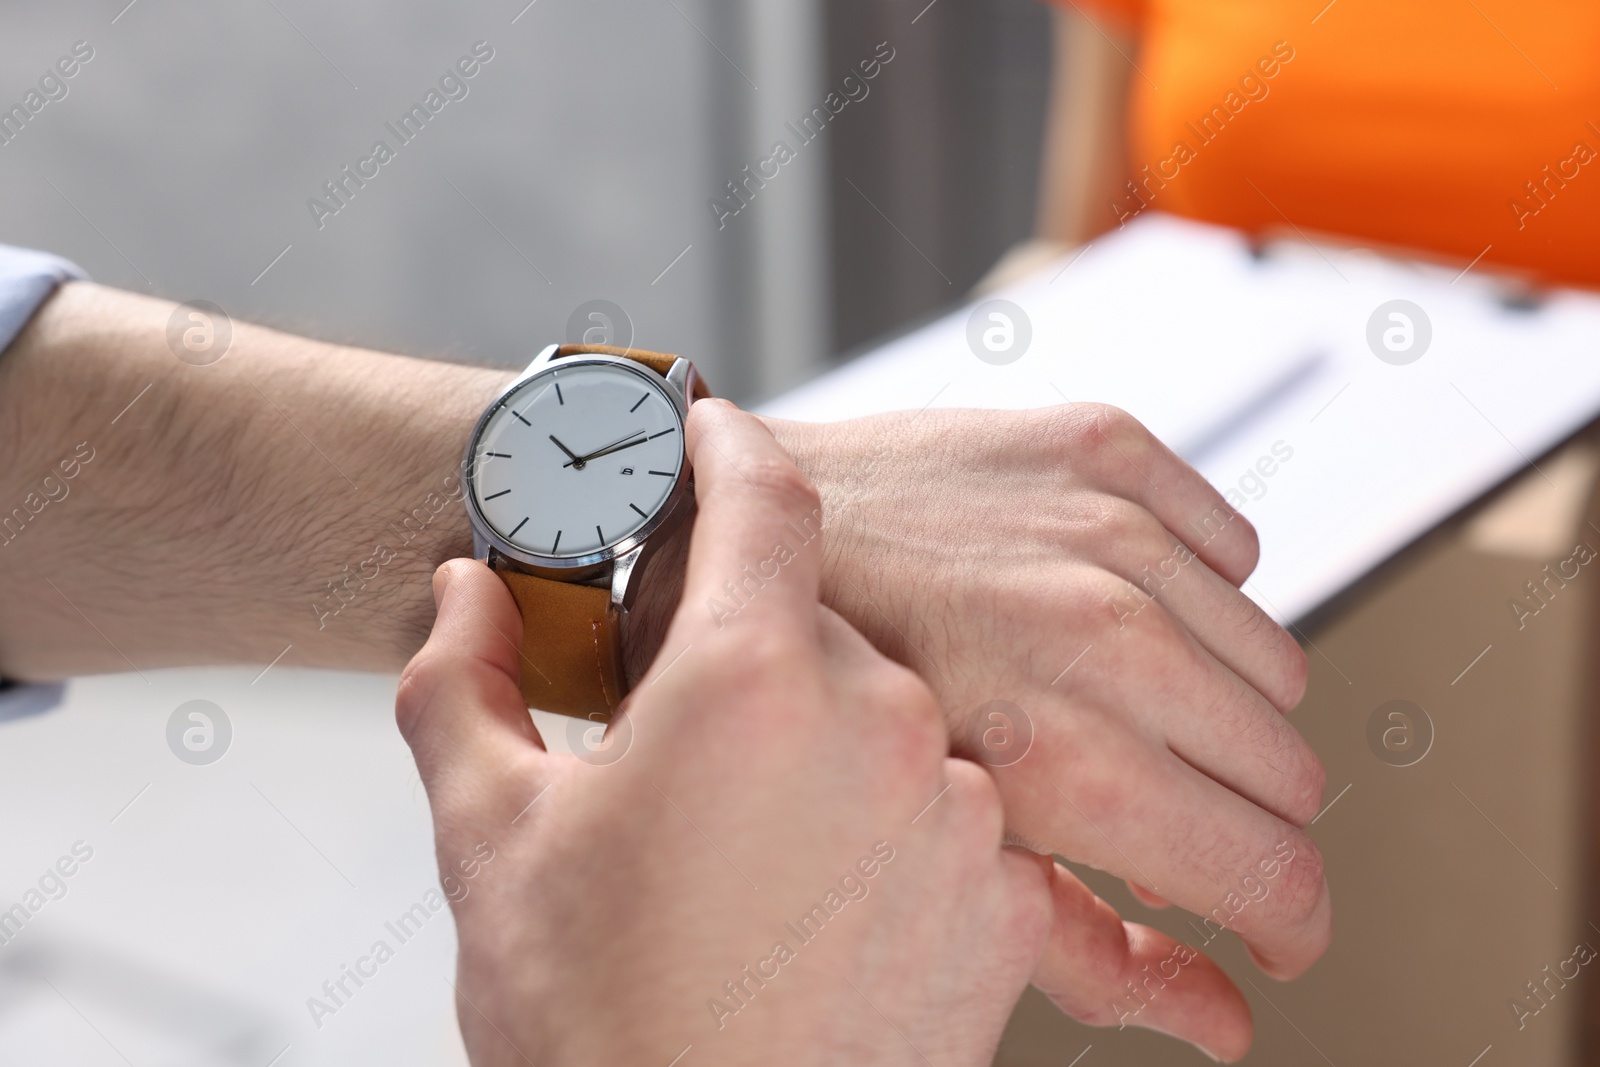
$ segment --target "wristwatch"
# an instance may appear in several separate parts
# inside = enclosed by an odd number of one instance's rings
[[[623,629],[648,558],[693,511],[692,480],[683,433],[689,404],[709,394],[691,362],[675,355],[607,346],[570,344],[549,346],[495,398],[475,424],[463,461],[463,484],[478,557],[499,573],[522,613],[521,692],[531,708],[607,722],[628,688],[622,666]]]

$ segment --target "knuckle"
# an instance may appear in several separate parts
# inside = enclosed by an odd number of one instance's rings
[[[1085,984],[1097,989],[1114,990],[1120,985],[1127,971],[1129,959],[1125,951],[1097,951],[1085,953],[1080,964]],[[1092,1003],[1097,1007],[1085,1009],[1091,1014],[1098,1016],[1101,1011],[1110,1013],[1112,1008],[1097,996]],[[1089,1018],[1079,1015],[1082,1021],[1088,1022]]]
[[[1220,499],[1193,512],[1181,526],[1197,551],[1204,553],[1213,559],[1226,558],[1231,554],[1230,542],[1240,532],[1250,528],[1240,513]],[[1249,552],[1248,566],[1237,577],[1241,581],[1254,569],[1259,553],[1259,545],[1251,528],[1248,540],[1244,542]]]
[[[1258,697],[1252,694],[1242,700],[1232,695],[1219,696],[1217,703],[1205,710],[1205,720],[1218,724],[1224,735],[1232,738],[1240,751],[1248,754],[1277,784],[1270,788],[1262,805],[1293,825],[1303,827],[1318,813],[1326,783],[1326,772],[1319,758],[1300,734],[1277,712],[1262,705]]]
[[[818,489],[793,463],[776,457],[769,457],[741,464],[740,473],[758,496],[768,500],[786,512],[811,513],[821,509],[821,498]]]
[[[1289,840],[1295,849],[1293,859],[1286,867],[1285,899],[1281,913],[1285,920],[1297,929],[1307,929],[1317,922],[1323,910],[1323,897],[1325,880],[1325,860],[1314,844],[1302,834],[1295,834]]]
[[[1173,554],[1175,547],[1174,540],[1148,511],[1140,505],[1120,497],[1102,497],[1097,508],[1097,524],[1109,542],[1126,553],[1132,570],[1137,571],[1141,565],[1152,565],[1163,556]]]
[[[799,667],[801,658],[788,635],[768,626],[752,627],[717,634],[707,641],[706,654],[698,666],[699,672],[709,675],[708,681],[727,691],[757,696],[787,691],[789,680]]]
[[[1107,452],[1114,456],[1120,448],[1131,459],[1148,445],[1151,436],[1143,424],[1123,409],[1110,405],[1098,403],[1078,404],[1073,410],[1072,438],[1081,447],[1095,453]]]
[[[871,706],[863,711],[870,721],[879,725],[885,735],[884,743],[896,756],[895,763],[907,777],[923,779],[929,768],[945,755],[948,747],[948,735],[941,709],[923,683],[910,670],[888,663],[875,669],[863,691]]]
[[[1041,878],[1037,886],[1037,891],[1016,895],[1014,899],[1015,911],[1012,917],[1010,929],[1013,937],[1023,944],[1037,946],[1042,950],[1054,926],[1054,910],[1048,889]]]
[[[1115,438],[1132,430],[1143,430],[1142,424],[1125,410],[1113,405],[1097,402],[1089,402],[1076,405],[1072,409],[1086,432],[1108,438]]]
[[[790,641],[770,627],[748,627],[746,632],[722,642],[718,657],[725,669],[738,670],[743,677],[756,678],[771,677],[795,661],[796,653]]]
[[[1301,741],[1303,767],[1297,778],[1297,794],[1292,802],[1291,821],[1298,826],[1305,826],[1316,816],[1321,807],[1327,784],[1327,772],[1320,759]]]
[[[1285,632],[1280,667],[1283,673],[1283,692],[1279,695],[1281,699],[1279,706],[1281,710],[1287,711],[1299,705],[1306,695],[1309,682],[1309,661],[1304,649]]]
[[[1253,524],[1209,483],[1204,483],[1210,487],[1210,502],[1202,504],[1188,515],[1184,527],[1193,538],[1198,549],[1213,548],[1209,555],[1218,560],[1229,582],[1239,584],[1253,572],[1259,560],[1260,550],[1259,534]]]
[[[1152,601],[1139,587],[1110,571],[1100,570],[1068,593],[1065,598],[1055,591],[1042,589],[1029,593],[1031,599],[1048,598],[1050,610],[1068,618],[1089,620],[1093,630],[1114,633],[1143,620]],[[1147,640],[1156,643],[1149,651],[1158,654],[1166,653],[1167,638],[1157,630],[1147,636]]]
[[[1095,761],[1076,761],[1076,773],[1062,788],[1070,804],[1082,820],[1091,827],[1114,821],[1125,805],[1125,787],[1117,777],[1103,772]],[[1092,843],[1095,835],[1091,832],[1084,837]]]
[[[1162,603],[1154,602],[1151,611],[1147,612],[1150,637],[1140,636],[1152,641],[1153,647],[1165,664],[1153,663],[1154,668],[1162,671],[1173,697],[1191,704],[1193,689],[1213,678],[1218,670],[1217,662],[1187,627]]]
[[[1003,809],[998,789],[990,776],[975,764],[963,759],[947,759],[945,763],[945,774],[950,786],[952,804],[951,809],[959,821],[959,825],[971,833],[970,843],[982,851],[991,851],[998,847],[1003,820]]]
[[[1320,760],[1305,741],[1286,723],[1271,739],[1264,739],[1260,744],[1263,762],[1277,772],[1280,784],[1270,792],[1271,800],[1262,805],[1295,827],[1304,828],[1320,811],[1327,780],[1326,772]]]
[[[1259,534],[1254,525],[1238,511],[1225,504],[1232,513],[1233,517],[1230,523],[1241,545],[1245,576],[1254,571],[1260,559],[1260,541]]]
[[[1119,1022],[1119,1016],[1115,1004],[1117,996],[1128,996],[1127,991],[1121,987],[1120,975],[1100,983],[1105,993],[1091,1001],[1085,1001],[1075,1005],[1067,1013],[1082,1025],[1100,1028],[1109,1027]]]
[[[941,711],[926,686],[912,671],[899,665],[884,663],[876,672],[871,687],[876,702],[890,709],[898,715],[902,729],[913,731],[926,741],[943,741],[944,727]]]
[[[444,678],[445,670],[437,657],[421,652],[412,658],[402,672],[398,684],[395,707],[396,723],[403,737],[409,739],[413,737],[419,722]]]
[[[1244,593],[1236,590],[1229,592],[1227,606],[1222,609],[1223,617],[1229,628],[1264,652],[1264,665],[1268,682],[1263,688],[1263,693],[1279,711],[1287,711],[1296,705],[1304,695],[1309,669],[1305,653],[1293,636]]]
[[[770,628],[747,627],[706,638],[681,667],[662,679],[674,696],[679,730],[687,737],[718,739],[709,743],[745,746],[746,753],[769,752],[771,748],[810,744],[807,738],[827,726],[818,710],[828,706],[818,685],[820,669],[814,658],[797,648],[782,633]]]
[[[1305,652],[1291,634],[1276,622],[1252,600],[1240,591],[1231,590],[1220,614],[1228,628],[1263,651],[1261,693],[1279,712],[1288,712],[1304,698],[1308,682],[1309,665]]]
[[[1128,995],[1126,985],[1135,975],[1131,966],[1132,960],[1125,942],[1118,944],[1104,944],[1073,958],[1074,977],[1070,990],[1057,990],[1051,997],[1058,1007],[1079,1022],[1089,1026],[1104,1027],[1118,1024],[1120,1020],[1117,1004]]]
[[[1072,813],[1083,822],[1081,837],[1098,853],[1103,842],[1091,827],[1114,823],[1126,814],[1131,779],[1126,770],[1142,761],[1130,741],[1116,730],[1090,725],[1080,716],[1063,730],[1050,755],[1056,784]]]
[[[1122,439],[1139,438],[1146,436],[1147,432],[1141,422],[1123,409],[1110,405],[1097,405],[1096,419],[1097,429],[1104,435],[1121,443]]]
[[[1239,588],[1231,588],[1223,593],[1222,606],[1218,613],[1230,629],[1247,638],[1264,643],[1275,651],[1281,650],[1289,635],[1254,601]]]

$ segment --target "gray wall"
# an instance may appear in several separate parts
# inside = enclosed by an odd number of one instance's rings
[[[568,319],[582,303],[601,297],[626,309],[639,345],[694,353],[721,392],[741,399],[770,394],[815,373],[831,355],[957,299],[1005,245],[1030,230],[1047,44],[1034,0],[815,0],[469,0],[447,4],[256,0],[227,4],[180,0],[72,0],[7,8],[0,16],[0,106],[11,107],[79,39],[91,43],[95,55],[0,153],[0,241],[55,250],[78,261],[102,282],[178,299],[211,299],[235,316],[394,351],[515,365],[550,339],[566,339]],[[708,202],[771,150],[882,39],[898,53],[865,100],[848,108],[721,229]],[[495,57],[404,147],[386,130],[480,39]],[[397,155],[319,229],[306,202],[382,137]],[[904,236],[867,205],[846,178],[873,198]]]
[[[0,99],[9,107],[78,39],[91,42],[95,56],[12,142],[0,148],[0,241],[59,250],[106,283],[180,299],[209,298],[236,316],[397,351],[514,364],[565,331],[569,315],[587,299],[606,298],[627,309],[640,345],[695,353],[723,391],[739,396],[777,386],[756,357],[767,321],[783,322],[781,306],[760,317],[742,310],[760,290],[752,271],[760,237],[800,211],[817,227],[823,158],[813,159],[814,181],[790,180],[761,203],[762,220],[719,232],[707,202],[748,158],[757,102],[795,107],[813,95],[812,4],[691,0],[669,2],[480,0],[447,4],[256,0],[232,5],[179,0],[8,5],[0,20]],[[480,39],[494,48],[494,58],[405,147],[386,130]],[[382,138],[397,156],[319,228],[306,201]],[[820,292],[821,246],[809,257],[789,255],[786,292]],[[795,375],[827,342],[802,332],[783,355]],[[791,48],[752,39],[756,32],[784,32]]]
[[[861,107],[847,108],[836,125],[831,193],[833,349],[838,353],[854,349],[905,323],[957,303],[1006,248],[1032,234],[1051,56],[1049,11],[1036,0],[854,0],[827,0],[829,70],[842,73],[881,41],[889,41],[897,54]]]

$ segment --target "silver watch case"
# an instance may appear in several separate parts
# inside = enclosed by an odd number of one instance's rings
[[[487,421],[530,379],[553,367],[603,364],[615,366],[659,385],[662,377],[648,367],[627,358],[593,354],[558,357],[559,345],[553,344],[542,350],[523,372],[500,392],[474,425],[462,462],[463,493],[473,533],[475,557],[494,568],[510,569],[550,579],[610,588],[612,608],[624,613],[631,608],[638,590],[633,575],[642,572],[649,558],[672,531],[693,513],[693,478],[687,459],[681,464],[678,476],[664,503],[638,531],[607,549],[577,557],[563,558],[533,553],[514,545],[494,531],[480,511],[473,482],[473,458]],[[688,397],[692,396],[696,375],[693,364],[680,356],[665,375],[666,392],[682,424],[687,425]]]

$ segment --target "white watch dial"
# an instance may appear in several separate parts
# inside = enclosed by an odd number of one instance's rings
[[[612,363],[555,364],[522,384],[492,412],[474,444],[471,489],[480,513],[495,532],[520,549],[543,556],[569,558],[592,554],[613,546],[637,532],[666,504],[685,460],[682,420],[660,378]]]

